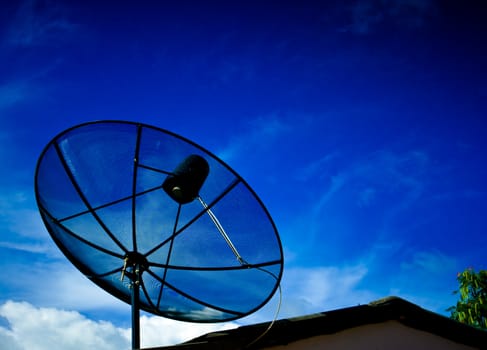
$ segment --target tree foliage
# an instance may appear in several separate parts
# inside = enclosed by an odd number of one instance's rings
[[[460,298],[455,306],[450,307],[450,308],[446,310],[451,312],[450,318],[474,327],[487,330],[487,270],[481,270],[477,273],[471,268],[469,268],[464,271],[457,274],[457,279],[459,283],[459,289],[453,293],[459,294]]]

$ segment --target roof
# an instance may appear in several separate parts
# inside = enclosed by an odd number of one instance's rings
[[[423,331],[472,347],[480,349],[487,349],[487,332],[460,323],[441,315],[426,310],[406,300],[396,297],[388,297],[363,305],[324,312],[293,318],[277,320],[270,330],[251,347],[246,347],[265,332],[270,322],[245,326],[234,329],[217,332],[209,333],[178,345],[165,347],[151,348],[155,350],[183,350],[187,349],[198,350],[231,350],[244,348],[253,349],[281,345],[316,336],[331,334],[355,327],[371,324],[375,324],[393,320],[397,321],[406,326]]]

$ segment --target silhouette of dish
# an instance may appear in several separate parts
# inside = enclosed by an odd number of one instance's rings
[[[225,163],[200,146],[178,135],[162,129],[140,123],[120,121],[100,121],[78,125],[59,134],[44,149],[38,161],[35,178],[36,200],[44,223],[52,238],[68,259],[85,275],[96,284],[124,302],[133,303],[135,287],[138,306],[145,311],[172,319],[195,322],[216,322],[232,320],[251,314],[263,306],[272,296],[278,287],[283,271],[282,247],[275,225],[263,204],[245,181]]]

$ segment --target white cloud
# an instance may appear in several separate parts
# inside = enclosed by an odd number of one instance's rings
[[[127,330],[115,327],[112,323],[102,321],[96,322],[88,319],[76,312],[60,310],[49,308],[37,308],[27,303],[9,301],[0,306],[0,315],[8,321],[9,328],[0,327],[1,344],[10,343],[13,349],[31,350],[58,349],[68,350],[89,349],[111,350],[129,348],[130,344]]]
[[[306,314],[320,312],[353,305],[360,303],[367,303],[377,298],[372,292],[358,288],[358,284],[364,279],[368,271],[364,265],[357,265],[348,267],[327,267],[305,268],[290,268],[286,270],[282,282],[283,294],[282,317],[300,316]]]
[[[82,350],[86,349],[117,350],[130,348],[131,329],[127,328],[120,328],[108,321],[93,321],[74,311],[68,311],[52,308],[39,308],[25,302],[18,302],[8,301],[0,306],[0,315],[6,322],[7,326],[0,326],[0,343],[10,350],[43,350],[47,349]],[[236,327],[234,323],[212,324],[196,324],[174,321],[159,317],[150,317],[143,315],[140,320],[141,326],[141,347],[150,347],[176,344],[209,332],[213,332]]]
[[[208,333],[237,327],[237,323],[204,324],[199,324],[170,320],[166,318],[158,317],[153,317],[141,316],[141,340],[143,347],[151,347],[175,344],[187,341],[201,335]]]
[[[19,344],[14,332],[11,331],[2,327],[0,327],[0,342],[5,349],[14,350],[25,350]]]
[[[9,288],[15,288],[17,296],[33,304],[52,309],[60,309],[77,310],[81,312],[100,312],[104,314],[110,314],[114,317],[129,317],[131,310],[129,305],[116,298],[93,283],[67,261],[62,263],[36,264],[29,266],[23,265],[12,269],[3,277],[9,280]],[[212,331],[236,326],[236,323],[204,324],[196,324],[176,321],[158,317],[150,317],[142,315],[141,320],[142,334],[145,339],[152,346],[175,343],[183,340],[188,340],[197,335]],[[168,330],[161,333],[161,329]]]
[[[0,343],[12,345],[8,349],[35,349],[59,348],[61,343],[63,349],[83,349],[87,348],[112,349],[128,348],[130,333],[129,329],[120,328],[108,322],[90,320],[76,312],[61,311],[60,307],[69,309],[80,307],[86,309],[107,307],[106,303],[113,302],[114,298],[108,295],[104,296],[97,286],[86,286],[91,283],[74,270],[68,270],[56,275],[59,267],[46,272],[46,276],[54,274],[45,284],[50,287],[43,292],[45,298],[49,297],[56,301],[56,308],[39,308],[27,303],[8,302],[0,307],[0,315],[8,321],[9,327],[0,327]],[[362,263],[354,266],[338,267],[323,266],[314,268],[292,267],[286,270],[282,281],[283,301],[279,318],[283,318],[325,311],[360,304],[364,304],[383,296],[359,286],[369,272]],[[141,339],[144,347],[176,344],[206,333],[235,327],[238,323],[210,324],[196,324],[174,321],[163,318],[141,315]],[[433,268],[446,261],[442,253],[424,252],[415,255],[414,262],[423,267]],[[276,308],[276,296],[264,309],[242,321],[246,323],[267,321],[271,319]],[[431,298],[414,299],[403,291],[398,290],[397,294],[428,307]],[[130,312],[129,307],[123,303],[125,312]],[[79,334],[86,334],[80,341]]]

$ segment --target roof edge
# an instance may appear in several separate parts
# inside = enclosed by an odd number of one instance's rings
[[[393,320],[399,322],[408,327],[423,331],[469,346],[480,349],[487,349],[487,332],[460,323],[441,315],[424,309],[415,304],[396,296],[390,296],[366,304],[307,315],[303,316],[277,320],[269,331],[256,343],[249,347],[252,342],[264,333],[269,326],[270,322],[242,326],[234,329],[209,333],[178,345],[167,347],[152,348],[145,350],[196,349],[202,350],[211,349],[230,350],[241,348],[254,349],[273,346],[284,345],[300,340],[317,336],[334,334],[344,330],[370,324],[375,324]]]

